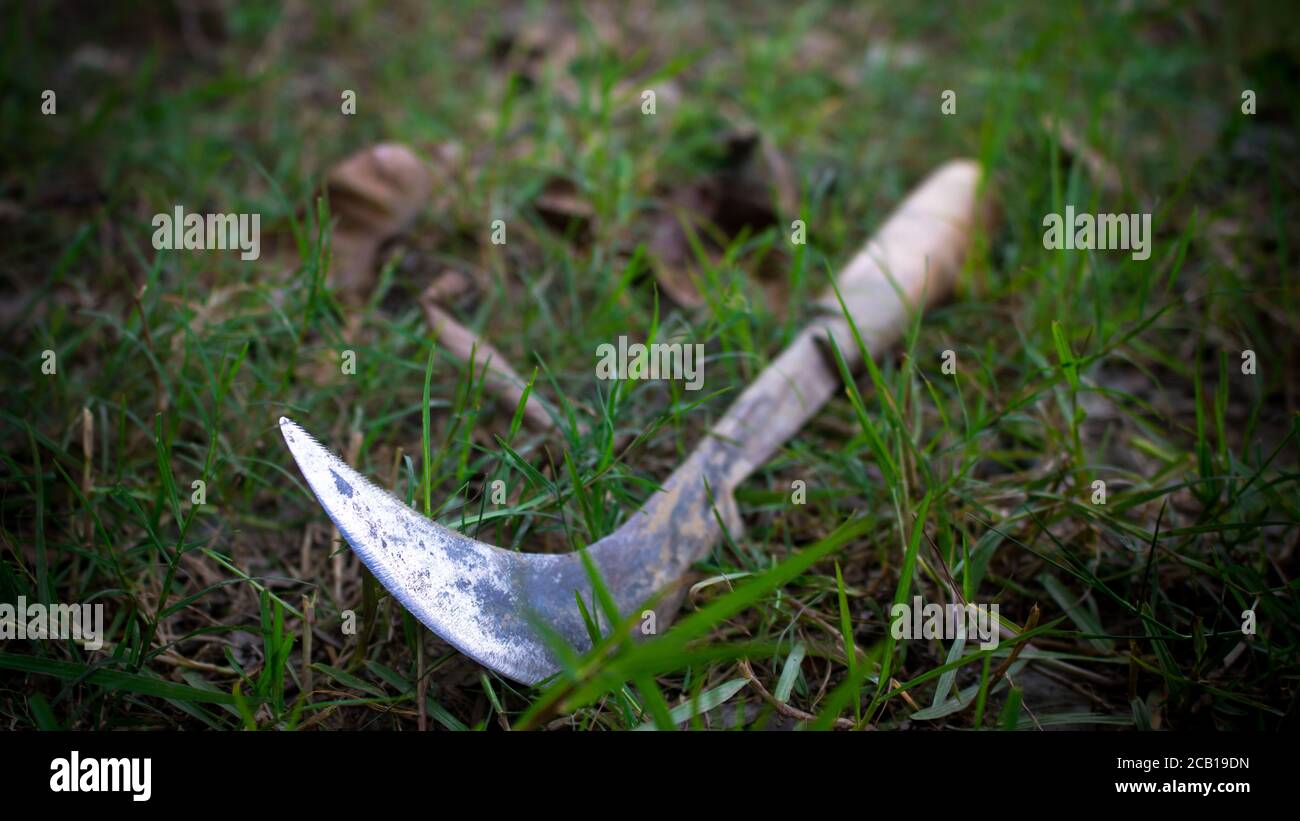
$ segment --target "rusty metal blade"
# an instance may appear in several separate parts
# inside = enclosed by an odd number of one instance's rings
[[[913,312],[946,296],[957,274],[975,218],[980,169],[973,161],[953,161],[937,169],[899,207],[838,278],[849,319],[833,312],[815,320],[761,373],[659,489],[613,533],[585,548],[624,616],[674,584],[718,542],[724,523],[730,530],[740,526],[732,491],[805,424],[839,387],[839,372],[823,351],[827,338],[834,339],[850,366],[860,359],[852,330],[859,331],[868,350],[876,353],[896,340]],[[283,435],[310,487],[339,530],[378,579],[419,620],[462,652],[501,674],[530,685],[553,674],[559,666],[542,634],[548,630],[580,652],[591,644],[574,594],[592,602],[590,582],[579,554],[526,554],[503,550],[436,524],[366,480],[288,419],[280,419]]]
[[[580,650],[590,646],[574,597],[575,590],[589,597],[590,584],[577,554],[520,554],[483,543],[433,522],[360,475],[292,420],[280,418],[281,432],[307,483],[336,527],[383,586],[426,626],[469,657],[517,681],[532,684],[554,673],[558,666],[534,623],[540,619]]]

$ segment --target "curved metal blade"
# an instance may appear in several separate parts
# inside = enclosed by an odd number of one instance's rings
[[[469,657],[517,681],[533,684],[552,674],[559,668],[535,624],[546,624],[581,651],[591,646],[573,595],[577,590],[589,601],[590,584],[578,554],[520,554],[483,543],[431,521],[356,472],[292,420],[280,418],[283,437],[315,496],[345,539],[384,587],[424,624]]]
[[[361,476],[284,417],[280,428],[308,483],[335,525],[382,584],[419,620],[465,654],[508,677],[531,684],[552,675],[559,667],[542,635],[549,630],[581,652],[591,645],[574,593],[591,603],[591,587],[580,554],[526,554],[503,550],[435,524]],[[837,339],[846,362],[858,357],[847,318],[833,316],[808,325],[739,397],[659,490],[613,532],[585,549],[623,616],[680,581],[692,563],[706,555],[721,535],[723,523],[734,533],[740,523],[732,491],[814,415],[840,385],[838,368],[821,350],[824,335]],[[961,263],[975,211],[980,167],[971,161],[955,161],[940,168],[911,194],[849,265],[841,280],[849,313],[873,350],[893,344],[912,313],[908,303],[932,302],[945,296]],[[668,602],[659,616],[672,614]]]

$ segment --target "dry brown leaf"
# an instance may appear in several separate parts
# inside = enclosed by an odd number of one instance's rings
[[[427,202],[432,188],[432,176],[425,164],[409,147],[395,143],[381,143],[349,156],[328,172],[327,183],[331,212],[337,218],[332,240],[333,257],[330,276],[331,284],[345,301],[354,302],[362,300],[374,285],[376,259],[380,246],[406,228]]]
[[[344,300],[357,303],[374,287],[377,252],[382,244],[404,230],[428,201],[434,181],[434,172],[411,148],[395,143],[383,143],[354,154],[335,166],[328,175],[328,187],[332,213],[338,218],[333,236],[332,284]],[[525,383],[514,371],[499,351],[453,318],[441,305],[469,291],[472,283],[464,273],[448,269],[439,274],[424,291],[419,300],[427,321],[442,345],[461,361],[474,361],[476,368],[486,366],[486,388],[514,408],[519,404]],[[444,183],[461,156],[458,146],[448,143],[435,152],[437,172]],[[553,421],[537,399],[530,397],[524,415],[530,426],[544,430],[555,427]]]
[[[648,244],[655,276],[662,291],[678,305],[689,308],[705,304],[697,284],[696,257],[689,238],[692,232],[711,257],[721,253],[718,237],[730,239],[745,231],[758,232],[778,224],[783,215],[794,215],[798,208],[798,185],[796,176],[777,148],[751,129],[740,129],[725,135],[726,157],[722,167],[707,177],[680,186],[668,194],[667,205],[656,218]],[[784,315],[788,286],[782,265],[760,264],[757,278],[769,308],[779,316]]]
[[[576,29],[558,15],[548,14],[541,17],[506,19],[503,33],[488,45],[493,60],[527,90],[543,85],[549,73],[554,92],[570,103],[578,98],[578,85],[567,69],[581,51]]]
[[[1103,189],[1111,193],[1118,192],[1122,186],[1120,173],[1112,163],[1088,143],[1068,124],[1044,114],[1040,122],[1048,132],[1054,134],[1064,150],[1078,159],[1095,183]]]
[[[527,383],[510,366],[507,359],[490,344],[458,321],[438,305],[426,290],[420,301],[426,320],[440,344],[461,361],[474,363],[476,369],[487,368],[483,376],[486,389],[513,409],[518,407]],[[524,409],[524,419],[535,429],[545,431],[556,429],[555,423],[535,395],[531,393]]]
[[[533,202],[534,207],[548,227],[555,231],[563,233],[576,229],[578,239],[588,236],[594,213],[592,205],[573,181],[564,177],[551,177]]]
[[[447,304],[468,292],[473,284],[470,278],[461,271],[452,269],[445,269],[437,275],[424,291],[423,298],[438,304]]]
[[[695,284],[692,270],[694,258],[686,226],[690,226],[698,238],[701,232],[697,228],[713,214],[712,202],[706,201],[704,188],[700,185],[688,185],[672,194],[667,208],[656,217],[648,245],[656,279],[662,291],[679,306],[693,308],[702,305],[704,301]]]

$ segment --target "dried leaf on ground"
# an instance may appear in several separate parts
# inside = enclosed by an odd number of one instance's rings
[[[395,143],[381,143],[349,156],[329,171],[327,182],[331,212],[337,220],[332,239],[333,260],[330,271],[330,282],[344,300],[354,302],[363,299],[374,285],[376,259],[380,246],[406,228],[425,205],[432,189],[432,174],[425,164],[409,147]]]
[[[431,281],[424,291],[423,298],[441,305],[447,304],[468,292],[473,286],[472,280],[461,271],[452,269],[445,269]]]
[[[576,183],[567,178],[557,176],[549,179],[539,194],[534,198],[533,205],[548,227],[557,232],[566,233],[573,229],[576,237],[580,239],[588,236],[594,213],[594,208]]]
[[[655,219],[648,246],[654,265],[655,277],[661,289],[676,303],[687,308],[704,304],[696,268],[698,260],[690,239],[692,233],[712,259],[721,256],[723,243],[745,232],[756,233],[778,225],[784,215],[794,215],[798,208],[798,182],[795,174],[777,148],[752,129],[738,129],[726,134],[724,158],[719,168],[708,176],[677,187],[668,193],[666,205]],[[770,309],[782,315],[788,289],[783,266],[763,264],[755,272]]]
[[[1059,119],[1044,115],[1041,121],[1044,128],[1056,138],[1065,151],[1079,160],[1095,183],[1103,189],[1112,193],[1120,190],[1122,186],[1120,173],[1114,164],[1088,143],[1068,124]]]
[[[419,301],[427,322],[440,344],[461,361],[473,362],[475,369],[484,369],[485,388],[512,409],[517,408],[527,383],[510,366],[507,359],[496,348],[459,322],[438,304],[427,291]],[[534,393],[530,394],[524,410],[524,419],[530,426],[540,431],[549,431],[557,427]]]

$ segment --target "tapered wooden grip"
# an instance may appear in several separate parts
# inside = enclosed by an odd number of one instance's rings
[[[870,349],[891,344],[907,324],[910,312],[944,299],[949,294],[963,262],[977,214],[976,199],[980,178],[980,166],[972,160],[954,160],[938,168],[909,195],[838,277],[837,284],[844,303]],[[829,289],[815,303],[831,321],[827,323],[850,366],[859,364],[860,356],[834,291]]]
[[[724,467],[714,483],[734,487],[767,459],[815,413],[841,385],[839,370],[825,349],[827,336],[833,337],[849,368],[860,366],[862,354],[844,312],[848,312],[872,355],[894,343],[904,330],[913,311],[947,296],[963,261],[978,212],[976,198],[981,174],[977,162],[956,159],[940,167],[912,192],[835,280],[845,305],[842,309],[833,289],[814,303],[819,314],[742,394],[713,429],[701,455]]]
[[[833,292],[819,301],[820,315],[804,328],[742,393],[662,487],[623,526],[590,549],[606,579],[619,579],[620,607],[629,607],[678,580],[691,564],[707,554],[721,534],[720,519],[734,536],[743,525],[733,495],[734,489],[763,464],[842,387],[840,370],[824,348],[827,334],[832,335],[850,367],[862,359],[850,325]],[[905,328],[912,310],[947,296],[963,260],[977,214],[978,165],[969,161],[953,161],[940,168],[916,188],[844,270],[836,283],[871,355],[879,355]]]

